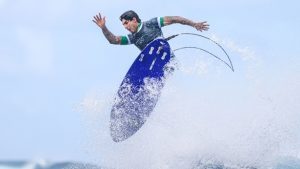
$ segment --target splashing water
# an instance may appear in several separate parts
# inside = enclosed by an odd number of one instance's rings
[[[222,67],[212,68],[217,63],[203,58],[198,59],[191,53],[184,59],[178,59],[180,63],[179,69],[168,79],[154,110],[143,127],[134,135],[124,142],[116,143],[111,140],[109,132],[109,119],[113,98],[112,91],[101,91],[101,96],[90,95],[85,98],[81,106],[87,122],[88,143],[87,149],[101,166],[107,166],[118,169],[185,169],[218,168],[237,169],[241,168],[248,169],[253,168],[262,169],[278,167],[279,161],[286,158],[291,159],[300,159],[300,138],[299,127],[300,122],[299,105],[300,95],[298,75],[284,77],[280,80],[272,78],[271,74],[264,73],[263,60],[248,48],[239,47],[236,43],[222,41],[234,56],[235,65],[244,65],[244,67],[236,67],[236,73],[225,72]]]
[[[145,78],[142,86],[134,86],[130,83],[126,82],[122,84],[114,101],[113,107],[111,113],[110,123],[111,135],[114,141],[117,142],[122,141],[128,138],[134,134],[140,129],[146,121],[156,104],[160,94],[161,89],[163,86],[163,79],[159,80],[155,78]]]

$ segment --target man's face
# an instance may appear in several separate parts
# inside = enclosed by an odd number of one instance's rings
[[[122,23],[125,29],[126,29],[130,32],[132,33],[136,32],[138,27],[138,23],[136,19],[137,18],[133,18],[131,21],[129,20],[122,19]]]

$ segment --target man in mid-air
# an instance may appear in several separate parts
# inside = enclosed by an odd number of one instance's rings
[[[148,59],[152,62],[149,69],[142,69],[134,68],[133,71],[137,70],[138,71],[142,70],[140,75],[138,72],[133,72],[129,70],[124,79],[118,92],[117,99],[112,108],[110,126],[112,139],[116,142],[122,141],[128,138],[138,131],[140,127],[144,124],[147,118],[153,110],[158,100],[160,93],[160,91],[164,85],[164,81],[163,79],[173,72],[175,66],[164,63],[162,58],[158,60],[162,63],[157,65],[155,71],[152,72],[153,65],[156,61],[156,57],[154,60]],[[141,51],[149,44],[156,39],[160,38],[164,38],[161,28],[174,23],[178,23],[191,26],[200,31],[207,31],[209,26],[206,22],[195,22],[179,16],[167,16],[154,18],[144,22],[142,22],[138,15],[133,11],[131,10],[124,13],[119,17],[123,25],[123,26],[131,33],[125,36],[117,36],[110,32],[106,26],[105,17],[102,17],[100,13],[94,17],[93,21],[101,28],[104,35],[111,44],[121,44],[119,45],[135,44]],[[168,51],[170,62],[174,57],[172,51]],[[150,79],[150,83],[147,82],[147,79],[152,77],[155,83],[152,83]],[[163,77],[161,73],[161,72],[163,72]]]
[[[104,35],[108,41],[112,44],[121,44],[119,45],[135,44],[142,51],[147,45],[149,43],[155,39],[161,37],[163,38],[163,34],[161,28],[164,26],[170,25],[175,23],[179,23],[185,25],[193,27],[199,31],[206,31],[210,28],[206,21],[202,22],[194,22],[188,19],[178,16],[173,16],[157,17],[144,22],[143,23],[135,11],[130,10],[124,13],[119,17],[123,25],[131,34],[124,36],[117,36],[110,32],[106,26],[106,22],[105,17],[102,17],[100,13],[94,17],[93,22],[97,24],[101,28]]]

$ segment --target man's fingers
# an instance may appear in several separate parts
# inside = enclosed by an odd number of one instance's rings
[[[102,18],[101,14],[99,12],[98,15],[97,15],[93,17],[95,21],[98,21],[96,22],[103,20],[105,20],[105,17]]]
[[[207,24],[207,21],[205,21],[200,23],[204,26],[209,26],[209,24]]]
[[[97,16],[95,16],[93,17],[96,22],[98,20],[97,17]]]
[[[210,25],[206,23],[208,22],[206,21],[200,23],[201,27],[200,25],[200,31],[205,30],[203,31],[207,31],[208,30]]]
[[[204,23],[206,23],[206,21],[204,22],[200,22],[196,24],[196,28],[197,30],[202,32],[203,31],[207,31],[209,29],[209,25]]]

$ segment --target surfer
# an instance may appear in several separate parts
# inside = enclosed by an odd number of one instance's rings
[[[108,41],[112,44],[118,44],[122,45],[135,44],[141,51],[149,43],[155,39],[159,37],[164,37],[161,29],[163,26],[167,26],[176,23],[193,27],[199,31],[206,31],[210,28],[206,21],[200,22],[195,22],[180,16],[171,16],[157,17],[144,22],[142,22],[137,13],[131,10],[130,10],[123,13],[119,18],[123,25],[125,29],[126,29],[131,33],[124,36],[117,36],[112,33],[106,26],[106,22],[105,15],[103,18],[100,13],[94,17],[93,22],[101,28],[104,35]]]
[[[135,11],[130,10],[122,14],[119,18],[123,25],[130,33],[124,36],[115,36],[106,26],[106,22],[105,17],[102,17],[100,13],[94,17],[93,22],[99,26],[107,40],[112,44],[117,44],[124,45],[133,44],[139,48],[142,52],[141,53],[131,66],[121,84],[111,111],[110,128],[111,134],[113,141],[118,142],[125,140],[130,137],[141,128],[150,114],[153,110],[158,100],[161,90],[164,85],[164,79],[174,71],[174,56],[167,41],[169,38],[164,39],[161,27],[177,23],[191,26],[200,31],[205,31],[209,29],[209,26],[206,21],[202,22],[194,22],[188,19],[178,16],[173,16],[157,17],[144,22],[143,23]],[[155,52],[152,51],[156,48]],[[170,64],[172,58],[172,64]]]

